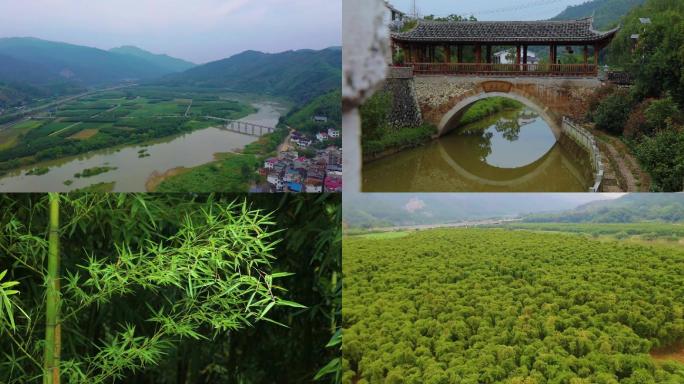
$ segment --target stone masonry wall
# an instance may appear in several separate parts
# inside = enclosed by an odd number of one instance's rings
[[[414,78],[402,79],[391,78],[386,80],[384,85],[383,90],[392,96],[392,109],[389,114],[388,119],[391,126],[395,128],[406,127],[419,127],[423,122],[421,112],[416,96]]]

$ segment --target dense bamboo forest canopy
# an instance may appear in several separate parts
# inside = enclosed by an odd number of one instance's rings
[[[61,332],[61,359],[57,357],[62,383],[311,383],[318,372],[324,382],[334,381],[338,372],[337,347],[329,342],[339,327],[341,298],[340,195],[207,195],[185,194],[80,194],[48,195],[0,195],[0,354],[0,383],[40,383],[44,348],[60,341],[59,330],[51,341],[43,341],[46,319],[45,289],[55,250],[60,257],[61,294],[58,303]],[[59,213],[58,229],[53,233],[60,242],[53,249],[53,236],[48,236],[48,223],[55,225],[55,212]]]
[[[495,229],[442,229],[346,237],[344,250],[343,349],[343,383],[470,384],[495,383],[518,384],[595,384],[684,383],[684,363],[658,358],[660,351],[679,350],[684,340],[684,250],[680,247],[638,245],[612,240],[601,241],[578,235]]]

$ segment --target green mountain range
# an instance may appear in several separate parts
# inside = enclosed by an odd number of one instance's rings
[[[39,98],[62,95],[79,92],[89,87],[106,85],[126,81],[136,81],[157,78],[193,67],[194,64],[164,55],[156,55],[134,47],[122,47],[109,51],[88,47],[27,37],[19,38],[0,38],[0,108],[20,105]]]
[[[631,9],[644,3],[647,0],[595,0],[589,1],[582,4],[573,6],[568,6],[565,10],[551,20],[568,20],[579,19],[594,16],[594,27],[599,30],[606,30],[614,27],[619,23],[621,18],[627,14]]]
[[[154,54],[134,46],[124,46],[110,49],[109,52],[136,57],[146,60],[152,65],[163,69],[171,73],[176,72],[182,72],[196,66],[194,63],[162,54]]]
[[[195,67],[184,72],[167,76],[162,82],[166,85],[196,86],[227,89],[238,92],[265,94],[286,97],[299,104],[303,104],[329,91],[340,88],[342,52],[340,46],[319,50],[298,50],[272,54],[253,51],[246,51],[228,58]]]
[[[61,80],[68,80],[88,86],[106,84],[129,80],[136,80],[156,78],[172,72],[168,69],[136,55],[116,53],[94,48],[58,42],[47,41],[33,38],[1,38],[0,43],[0,55],[11,58],[21,63],[29,63],[33,66],[39,66],[46,76],[55,77]],[[21,72],[19,78],[0,78],[0,81],[6,81],[23,82],[31,84],[42,84],[45,79],[41,76],[37,76],[35,71]],[[11,62],[5,66],[12,66]]]
[[[530,215],[524,219],[529,222],[562,222],[579,223],[583,222],[600,223],[617,223],[651,221],[676,222],[684,221],[684,194],[630,194],[614,200],[592,202],[571,210],[559,213],[552,214]]]

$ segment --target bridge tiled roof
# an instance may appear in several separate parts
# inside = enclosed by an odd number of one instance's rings
[[[421,21],[412,31],[391,34],[396,41],[417,42],[478,42],[485,43],[528,42],[534,43],[557,42],[569,43],[574,42],[596,42],[612,38],[619,28],[604,32],[593,30],[593,18],[565,21],[459,21],[455,22]]]

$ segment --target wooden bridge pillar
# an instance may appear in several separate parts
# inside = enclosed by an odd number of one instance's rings
[[[598,44],[594,45],[594,65],[597,66],[598,66],[599,53],[600,49]]]
[[[451,63],[451,45],[446,45],[445,48],[445,56],[446,54],[445,62],[447,63]]]
[[[480,64],[482,60],[481,44],[480,46],[479,44],[475,46],[475,50],[476,62],[478,64]]]

